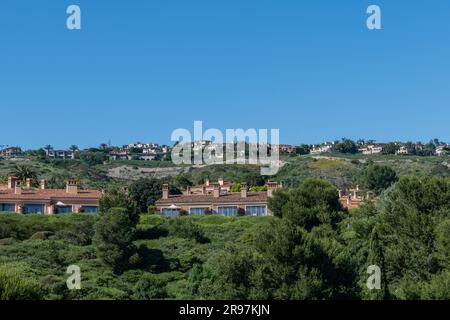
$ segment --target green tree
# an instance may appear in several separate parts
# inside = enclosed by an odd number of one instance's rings
[[[368,189],[373,191],[378,194],[379,194],[384,190],[390,187],[398,179],[395,170],[388,166],[382,165],[369,165],[362,173],[360,180],[363,186]]]
[[[379,243],[381,243],[384,257],[384,271],[390,296],[397,299],[427,298],[423,290],[430,285],[430,280],[442,272],[448,269],[449,262],[448,257],[448,245],[443,238],[442,232],[448,237],[448,225],[445,221],[450,218],[450,179],[426,177],[422,178],[414,177],[403,177],[390,189],[385,193],[376,227],[378,231]],[[437,289],[436,293],[442,291]]]
[[[349,139],[343,138],[341,141],[336,144],[335,145],[334,149],[338,152],[343,153],[355,154],[358,152],[358,148],[355,142],[354,141]]]
[[[53,147],[49,144],[45,146],[44,149],[47,153],[48,154],[52,149],[53,151]]]
[[[313,227],[323,223],[335,224],[342,218],[342,208],[340,204],[338,194],[336,189],[330,182],[319,180],[307,180],[297,188],[287,191],[281,190],[274,193],[273,197],[269,198],[268,205],[275,216],[286,218],[295,224],[303,227],[309,230]]]
[[[296,148],[296,154],[299,155],[305,155],[310,153],[310,146],[305,144],[303,144],[297,147]]]
[[[70,149],[75,156],[76,153],[79,149],[80,148],[76,145],[72,145],[69,147],[69,151]]]
[[[15,165],[13,170],[10,174],[23,182],[27,179],[33,179],[36,183],[37,178],[37,174],[36,173],[30,166],[26,165]]]
[[[136,253],[136,248],[133,244],[134,237],[136,230],[136,222],[130,218],[130,213],[124,208],[111,208],[106,212],[102,213],[99,218],[94,227],[95,232],[93,242],[96,248],[99,257],[104,264],[110,268],[115,274],[120,274],[129,268],[132,264],[129,259]]]
[[[161,198],[162,194],[162,187],[163,181],[155,179],[144,178],[136,181],[131,184],[129,190],[129,194],[138,205],[138,209],[142,212],[146,212],[149,205],[154,205],[157,200]],[[181,194],[180,190],[176,187],[170,184],[170,194]]]
[[[179,175],[174,178],[174,180],[175,186],[179,189],[185,190],[186,188],[193,185],[193,182],[185,175]]]
[[[381,290],[373,292],[371,295],[374,299],[378,299],[383,300],[388,299],[388,294],[386,277],[385,272],[386,268],[384,255],[383,250],[383,246],[381,243],[378,229],[374,228],[371,235],[369,246],[369,254],[368,259],[369,261],[369,265],[375,265],[379,267],[381,271]]]
[[[354,265],[349,257],[347,248],[334,240],[327,240],[321,237],[319,232],[308,232],[304,229],[293,224],[284,218],[270,221],[267,225],[260,228],[255,235],[253,245],[236,243],[228,246],[217,256],[206,263],[201,274],[191,278],[196,283],[190,283],[190,287],[197,288],[201,298],[212,299],[256,299],[260,300],[277,299],[285,299],[303,300],[355,298],[357,292],[355,284],[356,277]]]
[[[108,160],[108,155],[104,152],[100,151],[96,151],[90,150],[91,151],[86,151],[80,152],[80,156],[79,154],[80,159],[88,165],[91,166],[102,164],[107,160]]]
[[[382,147],[382,153],[385,154],[396,154],[396,153],[399,149],[400,148],[399,145],[393,142],[390,142]]]
[[[262,177],[259,173],[253,172],[248,172],[250,173],[246,173],[242,178],[242,182],[246,182],[247,183],[249,187],[258,186],[263,186],[267,183],[266,182],[263,176]]]
[[[106,213],[113,208],[125,208],[129,214],[131,219],[134,223],[138,223],[139,219],[139,212],[135,201],[126,190],[116,185],[112,185],[102,196],[99,201],[99,208],[100,214]]]

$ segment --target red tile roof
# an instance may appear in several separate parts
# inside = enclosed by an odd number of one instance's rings
[[[156,205],[165,205],[187,203],[185,204],[202,203],[208,204],[215,203],[225,204],[228,203],[263,203],[267,202],[267,192],[249,192],[245,198],[241,197],[241,193],[237,192],[235,193],[231,193],[221,194],[220,197],[215,197],[211,194],[203,195],[173,195],[166,199],[160,199],[156,201]]]
[[[100,199],[102,195],[101,191],[95,190],[87,190],[79,189],[76,194],[67,193],[65,189],[22,189],[21,194],[15,194],[14,189],[0,188],[0,200],[36,200],[49,201],[55,199],[83,199],[96,200]]]

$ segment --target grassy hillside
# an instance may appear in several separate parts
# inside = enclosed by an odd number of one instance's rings
[[[221,177],[229,181],[240,182],[250,174],[256,175],[260,174],[260,167],[253,165],[178,166],[169,161],[108,161],[97,164],[90,164],[78,159],[74,160],[40,161],[36,160],[14,161],[0,160],[0,178],[5,182],[8,175],[12,173],[16,165],[26,165],[36,172],[39,179],[47,179],[52,187],[62,187],[68,178],[76,178],[86,187],[104,188],[113,182],[122,182],[129,183],[140,178],[168,178],[183,174],[194,183],[201,183],[207,178],[213,181]],[[283,182],[286,187],[297,186],[303,181],[309,178],[320,178],[331,182],[339,187],[347,187],[355,184],[360,173],[367,165],[374,163],[388,165],[394,169],[399,176],[413,175],[420,176],[439,176],[446,177],[450,176],[450,157],[428,157],[385,155],[356,155],[332,154],[320,156],[305,156],[283,157],[283,165],[277,175],[265,178]]]

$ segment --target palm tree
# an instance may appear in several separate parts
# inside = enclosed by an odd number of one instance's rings
[[[47,156],[49,153],[53,148],[50,144],[49,144],[45,146],[44,149],[45,150],[47,151]]]
[[[77,145],[71,145],[69,149],[70,149],[73,155],[73,159],[75,159],[75,157],[76,153],[79,149]]]
[[[27,180],[25,179],[34,179],[32,180],[36,181],[37,176],[35,171],[28,166],[24,165],[16,165],[13,170],[12,175],[16,177],[19,180],[23,182]]]

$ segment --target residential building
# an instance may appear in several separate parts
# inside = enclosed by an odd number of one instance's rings
[[[332,151],[333,145],[332,143],[324,143],[326,144],[318,145],[313,145],[310,153],[314,155],[315,154],[327,153]]]
[[[73,151],[69,150],[55,150],[51,149],[49,150],[45,150],[47,157],[58,159],[75,159],[75,155]]]
[[[396,154],[399,155],[405,155],[409,154],[408,148],[405,146],[400,146],[399,150],[396,151]]]
[[[0,151],[0,157],[7,159],[22,158],[24,157],[24,154],[21,148],[19,147],[7,147],[1,150]]]
[[[115,161],[118,160],[132,160],[132,156],[128,151],[128,149],[121,148],[119,149],[115,149],[111,151],[110,152],[110,159]]]
[[[448,151],[446,150],[450,149],[450,145],[439,145],[441,146],[437,146],[435,150],[435,155],[440,156],[442,156],[448,154]]]
[[[153,160],[157,158],[157,156],[166,154],[171,152],[171,147],[165,145],[161,146],[157,144],[153,143],[143,143],[138,142],[126,145],[121,148],[114,148],[110,153],[110,160]]]
[[[93,213],[98,212],[99,200],[102,195],[102,191],[87,189],[80,189],[76,181],[72,180],[67,181],[65,189],[48,189],[45,180],[41,180],[39,188],[32,188],[32,179],[27,179],[25,186],[21,186],[17,178],[13,177],[9,177],[7,186],[0,187],[0,212],[14,212],[22,214],[28,214],[32,213],[41,214],[49,214],[80,213],[80,212]]]
[[[361,194],[363,193],[362,192],[357,184],[355,188],[345,189],[340,189],[338,190],[339,196],[339,200],[341,204],[344,208],[351,209],[359,208],[364,202],[372,200],[374,198],[374,194],[371,192],[367,192],[365,196]]]
[[[364,147],[359,149],[358,151],[366,155],[376,154],[380,154],[382,152],[383,148],[381,145],[368,145]]]
[[[201,194],[186,193],[181,195],[169,195],[169,187],[167,183],[163,185],[163,197],[156,202],[157,212],[165,216],[177,216],[182,213],[190,215],[217,214],[215,215],[234,216],[242,215],[255,216],[268,216],[272,215],[267,205],[267,200],[280,185],[276,182],[269,182],[267,186],[267,192],[249,192],[248,187],[246,183],[241,183],[241,192],[221,192],[221,188],[219,183],[213,184],[213,190],[210,194],[203,187]]]

